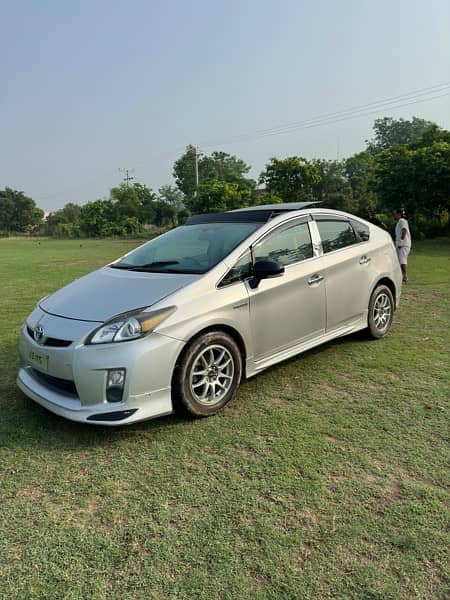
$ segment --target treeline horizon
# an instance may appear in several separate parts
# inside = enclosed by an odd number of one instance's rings
[[[110,197],[79,204],[71,202],[47,215],[23,192],[7,187],[0,191],[0,235],[20,234],[52,236],[65,238],[88,237],[137,236],[154,227],[169,228],[183,223],[190,214],[225,211],[254,205],[285,202],[318,201],[324,206],[363,216],[367,207],[390,226],[395,208],[405,207],[416,237],[433,237],[450,233],[450,132],[429,121],[414,117],[410,120],[385,117],[374,121],[374,137],[366,142],[366,149],[342,160],[308,159],[301,156],[270,159],[256,181],[248,176],[251,166],[236,156],[220,151],[198,157],[196,147],[189,145],[173,166],[174,185],[164,185],[156,192],[143,183],[123,183],[110,189]]]

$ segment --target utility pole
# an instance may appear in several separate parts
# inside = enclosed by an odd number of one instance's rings
[[[195,197],[197,194],[197,189],[199,185],[199,178],[198,159],[201,155],[202,157],[202,153],[198,151],[198,147],[196,145],[195,148],[195,178],[196,184]]]
[[[123,181],[127,182],[126,183],[126,187],[128,188],[129,186],[129,182],[133,180],[135,178],[129,175],[130,172],[134,172],[134,170],[124,169],[119,169],[119,173],[120,172],[125,175]]]

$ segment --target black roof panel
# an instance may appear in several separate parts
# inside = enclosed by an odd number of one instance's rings
[[[302,202],[280,203],[262,205],[242,208],[230,211],[234,213],[238,212],[253,211],[257,211],[261,210],[263,211],[270,210],[278,212],[292,211],[304,209],[321,203],[320,201],[311,201],[307,202]]]
[[[238,209],[232,211],[219,213],[209,213],[193,215],[186,220],[186,225],[223,222],[257,222],[264,223],[284,212],[290,212],[307,208],[318,204],[318,202],[300,202],[296,203],[286,203],[263,205]]]

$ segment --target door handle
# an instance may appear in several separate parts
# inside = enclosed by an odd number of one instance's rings
[[[359,264],[363,265],[368,264],[371,260],[371,258],[365,255],[361,257],[359,261]]]
[[[308,281],[308,285],[312,285],[316,283],[318,283],[324,279],[324,277],[323,276],[319,274],[314,274]]]

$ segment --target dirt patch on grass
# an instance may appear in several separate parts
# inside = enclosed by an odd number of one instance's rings
[[[387,371],[386,373],[386,377],[391,380],[399,380],[400,378],[401,377],[397,374],[391,371]]]
[[[23,552],[21,544],[17,543],[12,543],[9,547],[9,555],[14,563],[18,564],[22,563],[22,556]]]
[[[35,484],[16,490],[13,495],[17,498],[21,498],[28,499],[35,501],[39,500],[43,495],[41,488]]]
[[[94,496],[89,498],[85,506],[68,511],[66,511],[62,508],[58,507],[58,510],[62,512],[61,516],[63,519],[65,514],[66,519],[71,522],[75,522],[78,526],[82,528],[86,527],[95,516],[98,511],[99,500],[100,500],[98,496]]]
[[[390,488],[400,487],[405,484],[429,487],[439,490],[440,489],[446,489],[446,484],[443,482],[437,482],[429,478],[420,476],[413,474],[405,467],[401,465],[384,464],[377,460],[372,460],[372,463],[380,473],[373,475],[380,484]]]
[[[400,482],[393,478],[388,481],[388,482],[384,489],[385,489],[386,499],[387,502],[395,502],[399,500],[402,496],[402,488]]]
[[[294,573],[299,573],[304,570],[305,567],[310,560],[312,552],[311,544],[305,542],[300,545],[297,556],[293,563],[292,562],[291,568]]]
[[[242,520],[246,527],[248,527],[252,529],[255,529],[257,525],[257,521],[254,516],[247,514],[245,515],[243,515]]]
[[[318,383],[313,386],[313,394],[316,393],[327,396],[331,395],[335,395],[339,390],[338,390],[337,386],[326,383]]]
[[[334,491],[340,488],[349,481],[349,477],[345,475],[337,474],[331,474],[329,477],[329,485],[330,489]]]
[[[318,513],[307,507],[305,507],[300,511],[299,515],[300,522],[304,525],[310,527],[314,527],[318,525],[320,520]]]
[[[275,407],[282,406],[288,404],[288,400],[283,398],[275,397],[269,397],[271,398],[266,398],[267,403],[271,405],[272,406],[277,406]]]
[[[241,447],[243,448],[239,448],[235,449],[236,452],[241,455],[247,458],[250,458],[255,459],[260,457],[259,453],[253,449],[245,447]]]

